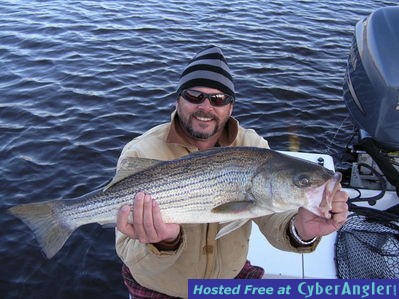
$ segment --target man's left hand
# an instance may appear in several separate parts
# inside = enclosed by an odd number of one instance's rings
[[[338,230],[344,224],[347,219],[348,211],[348,204],[347,206],[348,194],[340,189],[335,193],[332,201],[331,218],[326,218],[318,216],[314,214],[303,208],[299,208],[294,224],[299,236],[304,241],[313,239],[314,237],[318,236],[318,237],[327,235]]]

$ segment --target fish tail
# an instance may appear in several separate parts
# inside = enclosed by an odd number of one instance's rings
[[[48,202],[25,204],[23,204],[12,207],[9,210],[10,213],[23,221],[34,233],[39,243],[47,258],[52,258],[62,247],[75,229],[72,225],[61,220],[57,212],[59,203],[58,201],[46,201]]]

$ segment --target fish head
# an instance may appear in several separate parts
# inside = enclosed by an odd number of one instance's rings
[[[332,200],[335,193],[339,188],[342,175],[313,162],[279,153],[276,153],[276,157],[271,158],[259,166],[258,171],[252,182],[253,194],[257,201],[257,205],[262,208],[268,209],[274,212],[281,212],[296,209],[303,207],[315,214],[329,219],[331,215]]]

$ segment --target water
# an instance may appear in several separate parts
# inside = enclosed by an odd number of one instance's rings
[[[170,1],[14,1],[0,0],[0,161],[1,183],[0,293],[3,298],[126,298],[127,294],[120,277],[120,262],[114,251],[113,229],[90,225],[76,232],[57,256],[50,260],[45,259],[27,226],[6,213],[6,209],[18,203],[79,196],[100,186],[112,176],[119,153],[126,142],[157,124],[167,121],[174,107],[174,93],[180,72],[194,54],[208,44],[214,44],[222,47],[234,74],[238,96],[234,114],[244,126],[253,128],[268,140],[273,149],[328,153],[338,160],[354,129],[341,98],[343,77],[354,25],[360,19],[381,6],[396,5],[396,1],[303,0],[245,1],[236,0]]]

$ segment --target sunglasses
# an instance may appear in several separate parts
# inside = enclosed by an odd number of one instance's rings
[[[224,106],[231,103],[234,103],[234,97],[230,95],[222,93],[214,94],[209,94],[195,90],[187,89],[181,92],[180,95],[181,96],[186,100],[191,103],[196,104],[201,104],[205,99],[209,100],[212,106],[219,107]]]

